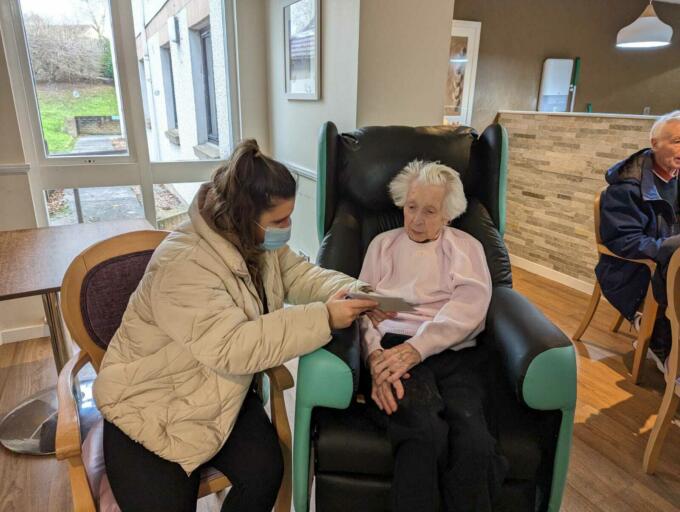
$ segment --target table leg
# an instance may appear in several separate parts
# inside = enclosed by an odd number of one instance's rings
[[[61,314],[59,296],[58,292],[49,292],[42,295],[44,310],[49,328],[51,344],[58,375],[73,354],[70,348],[70,343],[65,334]]]
[[[55,445],[56,423],[58,406],[56,392],[56,387],[51,387],[32,396],[10,411],[0,422],[0,443],[10,450],[19,453],[38,455],[50,455],[55,453]],[[61,370],[71,356],[70,341],[65,335],[60,309],[58,292],[49,292],[42,296],[45,315],[50,329],[50,337],[57,373]],[[77,387],[78,396],[80,404],[89,408],[94,406],[93,401],[86,398],[91,396],[91,387],[92,381],[86,381]]]
[[[8,413],[0,422],[0,443],[12,452],[33,455],[53,455],[55,451],[55,440],[58,405],[56,386],[41,391],[21,403]],[[93,398],[92,389],[94,379],[81,380],[76,391],[80,399],[77,401],[83,439],[87,432],[100,416]]]

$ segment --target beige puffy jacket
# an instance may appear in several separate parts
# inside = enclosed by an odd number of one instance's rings
[[[110,343],[94,386],[94,397],[102,415],[133,439],[161,457],[179,463],[188,474],[215,455],[229,436],[254,374],[321,347],[330,340],[329,317],[324,302],[336,291],[356,281],[343,274],[322,269],[307,262],[286,247],[265,253],[261,267],[269,314],[263,315],[263,307],[241,256],[235,247],[208,226],[199,211],[197,198],[189,209],[190,221],[168,236],[155,251],[138,287],[131,297],[121,325]],[[283,309],[283,301],[297,305]]]

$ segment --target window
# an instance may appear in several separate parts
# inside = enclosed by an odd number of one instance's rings
[[[68,0],[64,2],[47,2],[43,0],[20,0],[21,16],[37,105],[44,156],[125,155],[129,151],[121,115],[109,5],[107,0]]]
[[[174,76],[173,78],[171,51],[169,46],[161,47],[161,60],[163,79],[164,91],[164,95],[166,107],[167,123],[168,130],[176,130],[178,125],[177,122],[177,113],[175,99]],[[179,144],[178,140],[176,143]]]
[[[219,143],[217,123],[213,64],[212,41],[209,29],[205,29],[200,32],[201,42],[201,53],[203,70],[203,83],[206,108],[206,119],[207,139],[215,144]]]
[[[182,223],[188,220],[188,209],[201,184],[193,182],[194,183],[184,183],[162,184],[154,185],[154,189],[156,216],[157,224],[159,229],[172,230],[176,228]]]
[[[144,211],[140,187],[136,186],[119,186],[117,187],[103,187],[60,189],[54,189],[45,191],[45,197],[49,218],[50,226],[127,219],[139,219],[144,218]]]
[[[7,63],[26,160],[31,166],[30,179],[38,226],[144,216],[152,224],[176,222],[185,214],[191,198],[186,189],[208,179],[212,171],[230,152],[239,129],[238,116],[230,114],[238,105],[233,68],[235,62],[234,3],[226,0],[23,0],[0,0],[0,28],[6,53],[11,56]]]

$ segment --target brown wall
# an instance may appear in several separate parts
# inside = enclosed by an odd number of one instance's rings
[[[647,4],[647,0],[455,0],[454,19],[482,22],[481,35],[472,124],[479,129],[492,122],[499,109],[536,110],[543,61],[547,58],[582,58],[582,71],[576,97],[575,111],[585,111],[586,103],[592,103],[594,112],[607,112],[641,114],[645,106],[650,106],[653,115],[680,108],[680,5],[653,2],[659,17],[675,29],[672,44],[665,48],[649,50],[622,50],[615,47],[617,31],[637,18]]]

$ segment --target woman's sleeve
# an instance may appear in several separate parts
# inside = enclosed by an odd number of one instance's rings
[[[250,321],[242,309],[237,306],[218,275],[196,262],[185,260],[177,264],[170,263],[158,270],[152,285],[150,301],[154,320],[159,328],[174,340],[184,346],[192,357],[205,366],[223,375],[251,374],[277,366],[288,360],[312,351],[322,346],[330,340],[330,331],[327,308],[321,303],[283,308]]]
[[[407,341],[420,353],[422,360],[475,337],[483,330],[488,307],[491,299],[492,283],[482,246],[477,240],[472,239],[458,245],[459,252],[453,266],[453,289],[450,299],[431,321],[424,322],[413,337]]]
[[[324,269],[307,261],[302,257],[293,252],[290,247],[286,246],[278,251],[279,262],[283,283],[286,303],[295,304],[304,304],[312,302],[326,302],[333,294],[342,289],[356,286],[357,280],[340,272]],[[364,284],[359,282],[359,286]]]

